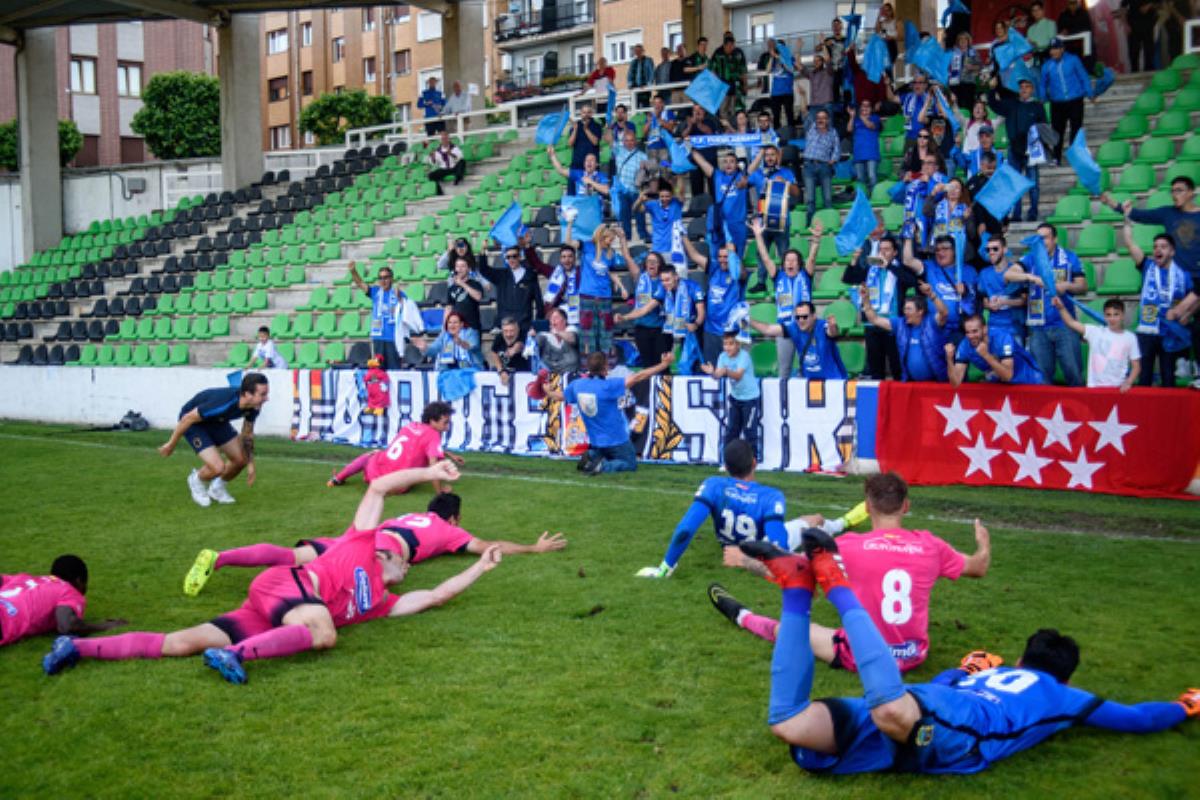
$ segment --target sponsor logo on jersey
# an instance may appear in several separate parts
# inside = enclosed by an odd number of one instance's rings
[[[9,601],[0,599],[0,604],[2,604],[8,616],[12,617],[17,615],[18,611],[16,607]]]
[[[918,543],[900,543],[888,541],[885,539],[871,539],[863,542],[862,549],[866,551],[884,551],[892,553],[902,554],[921,555],[925,552],[922,545]]]
[[[908,640],[902,643],[889,646],[894,659],[898,660],[916,658],[919,654],[919,642],[912,640]]]
[[[369,610],[372,606],[372,593],[370,579],[366,570],[361,567],[356,567],[354,573],[354,591],[355,605],[359,613],[363,613]]]
[[[926,724],[919,727],[917,731],[914,740],[917,747],[927,747],[932,743],[934,732],[934,726],[931,724]]]

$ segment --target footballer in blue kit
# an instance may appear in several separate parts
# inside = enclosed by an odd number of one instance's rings
[[[697,491],[691,504],[677,526],[662,562],[658,567],[647,567],[638,572],[638,577],[669,577],[705,519],[711,516],[718,541],[723,547],[735,547],[742,542],[768,539],[782,547],[788,547],[788,534],[784,526],[786,500],[781,490],[753,482],[754,472],[757,465],[753,445],[743,439],[734,439],[726,445],[723,453],[724,463],[728,476],[716,476],[706,479]]]
[[[1015,384],[1045,384],[1046,380],[1030,353],[1015,339],[1012,333],[1003,329],[991,330],[979,314],[972,314],[964,320],[965,337],[956,347],[950,344],[945,345],[949,383],[956,386],[965,381],[968,365],[972,365],[983,372],[987,380]]]
[[[1039,743],[1065,728],[1082,725],[1134,733],[1162,731],[1200,713],[1200,689],[1189,688],[1174,702],[1114,703],[1067,684],[1080,660],[1076,641],[1049,628],[1031,635],[1016,667],[1004,667],[1002,658],[980,650],[966,655],[958,669],[946,671],[927,683],[906,685],[885,641],[856,596],[843,569],[834,538],[812,527],[801,534],[802,556],[788,552],[767,541],[742,542],[742,552],[764,563],[772,581],[782,587],[783,610],[772,660],[768,721],[774,734],[789,744],[795,763],[811,772],[839,774],[886,771],[934,774],[971,774]],[[863,696],[811,700],[814,658],[810,641],[810,607],[817,584],[838,611],[864,688]]]

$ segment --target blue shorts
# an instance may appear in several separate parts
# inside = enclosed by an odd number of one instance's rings
[[[237,437],[237,432],[229,422],[200,422],[189,427],[185,433],[185,438],[196,453],[213,446],[219,447]]]
[[[790,749],[793,760],[804,770],[815,773],[846,774],[886,771],[892,769],[899,745],[881,732],[872,721],[869,708],[863,698],[825,698],[814,702],[826,705],[833,719],[837,754],[833,755],[793,745]]]

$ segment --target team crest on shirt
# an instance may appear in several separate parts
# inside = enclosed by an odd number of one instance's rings
[[[931,723],[920,726],[917,730],[914,739],[915,745],[919,747],[926,747],[930,745],[933,739],[934,731],[934,727]]]
[[[591,393],[580,393],[578,396],[578,406],[584,415],[589,417],[593,417],[597,414],[598,406],[596,395]]]
[[[359,613],[363,613],[369,610],[372,606],[372,593],[369,576],[366,570],[361,567],[357,567],[354,572],[354,591],[355,605]]]

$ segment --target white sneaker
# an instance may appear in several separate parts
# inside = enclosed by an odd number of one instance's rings
[[[211,504],[211,500],[208,494],[208,488],[203,481],[199,477],[198,470],[193,470],[189,475],[187,481],[192,498],[196,503],[202,507],[207,507]]]
[[[222,504],[231,504],[236,502],[234,497],[230,495],[222,478],[216,477],[210,484],[207,491],[207,496]]]

